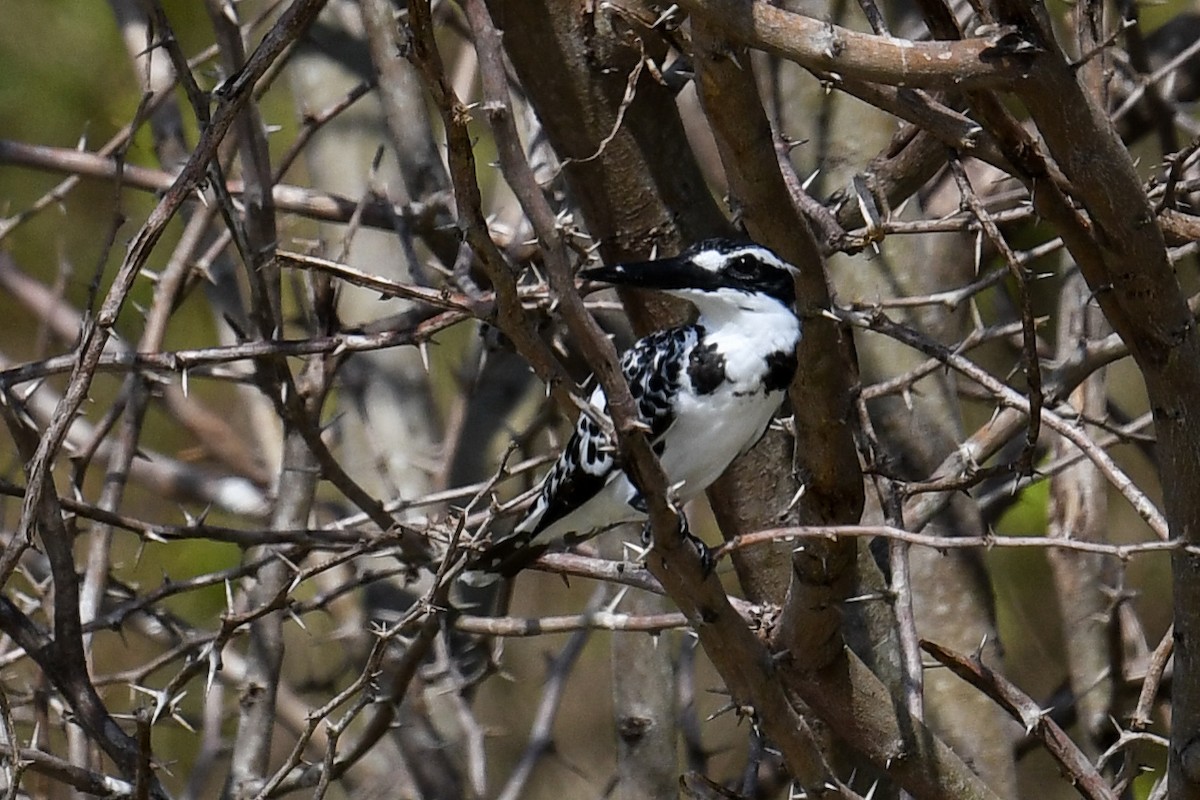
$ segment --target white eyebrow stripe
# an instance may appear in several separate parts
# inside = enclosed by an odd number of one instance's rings
[[[702,251],[694,256],[691,260],[695,265],[711,272],[717,272],[727,260],[726,256],[720,253],[713,251]]]
[[[692,263],[710,272],[717,272],[725,265],[734,259],[743,256],[749,255],[779,269],[792,272],[794,268],[779,258],[768,249],[751,245],[742,247],[724,252],[713,250],[704,250],[692,257]]]

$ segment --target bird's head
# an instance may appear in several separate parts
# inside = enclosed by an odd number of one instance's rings
[[[718,313],[724,310],[752,311],[782,306],[792,310],[795,300],[794,276],[799,271],[765,247],[751,242],[725,239],[709,239],[694,244],[676,256],[641,262],[591,268],[580,272],[583,277],[613,284],[661,291],[694,302],[703,314]]]

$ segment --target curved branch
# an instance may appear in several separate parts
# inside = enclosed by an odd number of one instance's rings
[[[811,70],[830,72],[849,78],[897,86],[952,90],[968,88],[1006,88],[1024,76],[1021,60],[1005,57],[1021,49],[1023,43],[1011,29],[997,31],[989,36],[955,41],[942,40],[918,42],[861,33],[754,0],[681,0],[677,5],[713,26],[736,43],[773,53]]]

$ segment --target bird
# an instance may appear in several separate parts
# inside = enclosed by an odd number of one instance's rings
[[[675,256],[581,270],[580,275],[588,280],[658,291],[692,302],[699,312],[696,322],[651,333],[638,341],[620,357],[620,367],[675,501],[682,504],[704,492],[733,461],[760,440],[795,375],[802,324],[796,313],[794,276],[800,272],[768,248],[750,241],[716,238],[699,241]],[[510,577],[527,567],[554,542],[576,543],[617,524],[647,520],[647,505],[636,485],[618,463],[616,446],[596,417],[607,420],[607,398],[598,384],[589,396],[590,413],[581,413],[565,447],[543,480],[535,501],[510,534],[481,551],[470,569],[481,575]],[[686,534],[706,557],[707,549],[686,530],[686,519],[681,515]]]

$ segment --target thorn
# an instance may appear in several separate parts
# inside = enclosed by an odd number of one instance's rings
[[[301,570],[295,562],[288,558],[286,554],[281,551],[277,551],[274,555],[281,561],[297,576],[301,575]],[[294,585],[291,589],[295,589]]]
[[[989,636],[985,633],[981,638],[981,639],[973,654],[973,658],[978,662],[982,662],[982,658],[983,652],[989,641]]]
[[[153,693],[147,692],[156,698],[155,703],[150,722],[153,724],[161,718],[163,712],[167,710],[169,700],[164,689]],[[135,686],[134,689],[140,689]]]
[[[1053,711],[1053,707],[1039,709],[1036,714],[1027,719],[1023,719],[1024,727],[1024,731],[1026,735],[1030,735]]]
[[[738,710],[739,706],[735,703],[730,702],[719,708],[707,717],[705,721],[711,721],[729,712]]]
[[[221,666],[221,662],[219,654],[211,642],[207,648],[208,652],[207,656],[208,666],[205,685],[205,698],[207,699],[210,693],[215,680],[215,677]]]
[[[610,602],[605,606],[604,611],[608,613],[613,613],[625,597],[630,587],[622,586]]]
[[[867,602],[891,599],[891,594],[887,592],[870,592],[847,598],[841,602],[846,604]]]
[[[806,493],[806,484],[801,483],[799,487],[784,510],[779,515],[780,520],[785,517],[795,508]]]
[[[308,628],[302,619],[296,612],[294,608],[289,605],[285,608],[288,614],[301,630],[308,632]]]
[[[664,11],[662,13],[651,26],[652,29],[658,27],[667,21],[679,10],[679,6],[676,4],[672,4]]]
[[[171,712],[171,719],[190,733],[195,734],[196,730],[177,709]]]
[[[644,547],[627,541],[623,543],[623,551],[627,557],[627,560],[631,560],[639,563],[644,562],[646,555],[652,550],[652,543]],[[628,558],[628,554],[632,554],[635,558]]]

